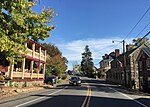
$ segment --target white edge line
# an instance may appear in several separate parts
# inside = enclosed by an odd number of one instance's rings
[[[148,106],[136,100],[131,97],[127,96],[129,95],[123,94],[123,93],[116,90],[110,87],[108,88],[113,89],[111,90],[115,91],[124,96],[130,99],[143,106],[144,107],[148,107]]]
[[[21,104],[20,104],[14,107],[18,107],[31,103],[44,98],[46,97],[42,97],[35,99]],[[52,95],[57,93],[63,90],[69,86],[67,86],[65,87],[62,89],[61,89],[47,95]]]

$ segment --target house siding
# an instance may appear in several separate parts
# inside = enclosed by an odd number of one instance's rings
[[[139,64],[138,62],[139,66],[139,77],[140,85],[139,83],[140,87],[140,90],[147,91],[145,92],[150,92],[150,69],[146,62],[148,60],[150,60],[149,57],[150,59],[150,57],[143,52],[142,52],[140,57],[139,60]]]

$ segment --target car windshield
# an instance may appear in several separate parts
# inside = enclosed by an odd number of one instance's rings
[[[78,77],[73,77],[70,79],[74,80],[78,80],[80,78]]]

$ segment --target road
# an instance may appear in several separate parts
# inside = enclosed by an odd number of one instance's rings
[[[136,93],[130,92],[123,89],[120,86],[116,85],[109,84],[106,82],[102,80],[98,80],[86,78],[82,78],[83,82],[81,86],[69,86],[68,84],[60,85],[57,87],[52,89],[46,89],[34,92],[27,93],[23,93],[16,96],[11,97],[0,100],[0,107],[150,107],[150,96],[143,96]]]

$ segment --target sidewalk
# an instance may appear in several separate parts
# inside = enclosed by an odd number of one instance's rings
[[[143,92],[139,90],[130,89],[125,87],[122,85],[117,85],[120,87],[116,89],[119,90],[119,91],[127,94],[134,95],[147,96],[145,97],[150,98],[150,93]]]
[[[100,80],[105,81],[105,83],[114,85],[118,86],[117,90],[124,93],[134,95],[147,96],[145,97],[150,98],[150,93],[143,92],[139,90],[130,89],[125,87],[126,86],[120,85],[119,85],[115,83],[108,81],[106,81],[101,79],[97,79],[95,80]]]

